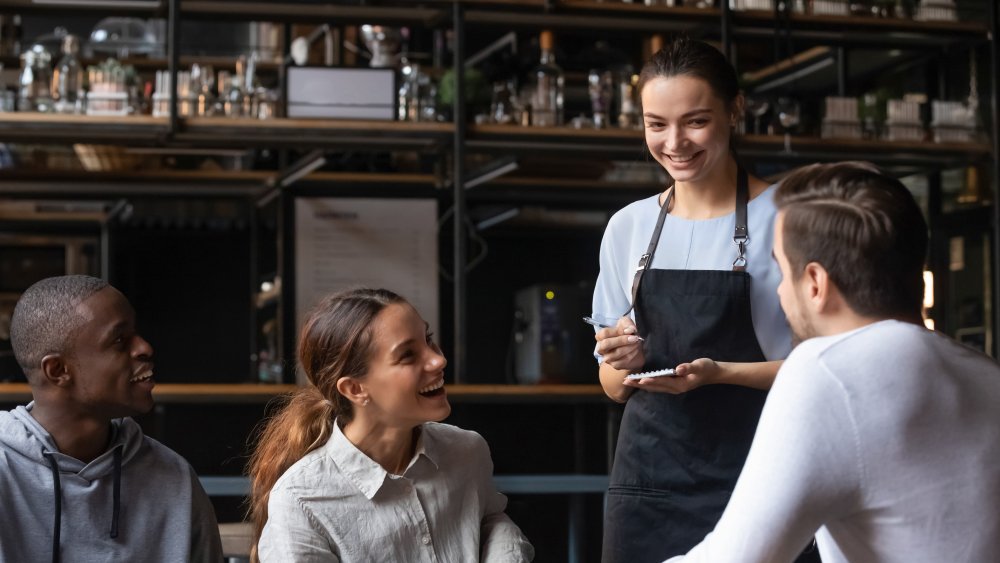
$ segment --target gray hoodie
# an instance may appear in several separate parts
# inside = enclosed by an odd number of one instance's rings
[[[220,538],[212,505],[189,464],[181,456],[152,439],[144,436],[138,424],[129,418],[112,420],[113,435],[108,450],[88,464],[59,452],[50,434],[30,415],[31,404],[0,414],[0,563],[45,562],[147,561],[152,562],[219,562],[222,557]]]

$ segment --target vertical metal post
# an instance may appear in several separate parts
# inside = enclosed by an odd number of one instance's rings
[[[936,71],[937,77],[937,90],[935,99],[942,100],[948,100],[950,96],[949,79],[948,73],[949,71],[949,54],[948,49],[943,49],[940,56],[937,60],[937,67]]]
[[[279,106],[285,109],[278,114],[287,118],[288,97],[287,82],[287,76],[288,68],[287,61],[289,60],[292,31],[292,25],[286,22],[283,26],[282,40],[283,44],[281,62],[279,66],[278,81],[278,86],[280,99]],[[283,163],[282,170],[288,163]]]
[[[168,0],[168,43],[167,47],[168,55],[168,69],[171,81],[169,104],[169,124],[168,133],[171,137],[178,132],[178,121],[177,78],[179,66],[180,50],[179,40],[180,34],[180,0]]]
[[[585,538],[587,537],[586,522],[584,517],[586,509],[585,504],[585,495],[582,493],[570,494],[568,505],[568,562],[573,563],[579,563],[585,560]],[[585,408],[584,404],[574,404],[573,409],[574,449],[574,473],[581,474],[585,472],[586,466],[585,459],[587,436],[584,426],[586,421]]]
[[[466,125],[466,117],[463,54],[465,49],[464,10],[462,2],[455,2],[453,6],[454,26],[454,36],[453,71],[455,81],[453,107],[454,121],[453,158],[453,197],[454,255],[453,259],[454,277],[453,347],[451,361],[455,383],[460,383],[465,379],[466,365],[466,249],[465,227],[466,211],[464,187],[464,164]]]
[[[836,50],[837,76],[837,86],[838,96],[842,97],[847,96],[847,87],[849,70],[848,55],[847,49],[842,46],[838,46]]]
[[[259,382],[259,378],[257,374],[259,346],[258,341],[258,311],[256,295],[259,290],[259,284],[260,224],[258,217],[259,212],[253,197],[248,197],[246,202],[248,211],[249,245],[249,301],[248,305],[250,309],[249,321],[249,348],[248,352],[249,366],[248,381]]]
[[[297,383],[296,368],[297,364],[295,356],[297,328],[295,290],[296,281],[294,268],[295,232],[295,199],[285,190],[281,190],[276,201],[277,233],[277,270],[280,274],[281,288],[277,314],[279,331],[277,357],[283,361],[282,383]]]
[[[723,0],[720,2],[721,10],[721,40],[723,53],[730,62],[734,62],[734,53],[732,52],[731,11],[729,4],[729,0]]]
[[[1000,327],[1000,121],[998,99],[998,80],[997,75],[1000,71],[1000,48],[997,43],[997,34],[1000,29],[1000,9],[995,2],[990,2],[990,39],[989,43],[990,55],[990,99],[991,107],[990,140],[992,147],[992,227],[992,283],[991,293],[992,305],[992,325],[987,331],[992,342],[990,347],[994,357],[1000,356],[1000,348],[998,344],[997,331]]]

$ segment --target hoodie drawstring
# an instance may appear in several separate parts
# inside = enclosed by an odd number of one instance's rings
[[[114,451],[114,477],[113,500],[113,506],[110,538],[114,539],[118,537],[118,524],[120,508],[120,500],[122,456],[122,452],[123,446],[117,446]]]
[[[43,452],[43,456],[48,459],[52,470],[54,483],[53,485],[55,497],[55,510],[52,554],[52,563],[59,563],[60,558],[61,520],[61,489],[58,463],[53,454],[48,452]]]
[[[43,456],[48,460],[52,470],[55,507],[55,511],[53,531],[52,562],[59,563],[60,559],[61,521],[61,484],[58,463],[54,455],[49,452],[43,452]],[[122,452],[123,446],[120,445],[114,449],[113,478],[114,482],[113,491],[113,503],[110,538],[114,539],[118,537],[118,527],[120,507],[122,464]]]

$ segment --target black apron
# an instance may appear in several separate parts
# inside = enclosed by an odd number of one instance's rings
[[[686,553],[713,530],[727,504],[748,453],[767,392],[734,385],[707,385],[679,395],[636,390],[629,398],[624,411],[607,498],[602,560],[606,563],[647,563]],[[750,295],[751,278],[746,271],[748,176],[741,166],[738,171],[733,271],[673,270],[648,269],[673,195],[672,189],[663,204],[649,247],[635,274],[632,299],[638,333],[644,337],[645,371],[668,368],[703,357],[730,362],[760,362],[766,360],[756,338],[751,316]]]

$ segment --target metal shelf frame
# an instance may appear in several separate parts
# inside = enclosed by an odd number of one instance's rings
[[[14,114],[0,115],[0,137],[7,141],[101,143],[181,148],[234,148],[408,150],[439,155],[444,175],[431,183],[454,206],[453,241],[453,347],[451,363],[456,382],[463,382],[469,366],[463,336],[468,330],[466,297],[469,291],[466,270],[469,237],[464,225],[469,203],[483,196],[467,190],[465,181],[467,153],[603,155],[607,157],[641,159],[646,152],[641,131],[549,129],[467,124],[462,64],[456,66],[455,122],[443,124],[344,121],[196,119],[179,118],[176,97],[172,95],[169,118],[103,118]],[[455,50],[460,60],[471,29],[502,26],[533,30],[552,28],[575,34],[598,26],[613,33],[682,31],[690,35],[720,40],[725,53],[733,54],[734,41],[774,41],[776,22],[774,12],[733,12],[725,0],[715,9],[658,7],[591,0],[429,0],[416,7],[400,0],[321,4],[293,2],[198,0],[41,0],[8,0],[0,8],[4,13],[117,14],[167,17],[168,39],[166,63],[174,84],[183,60],[179,54],[181,20],[191,19],[252,20],[313,23],[380,23],[452,28]],[[781,136],[745,136],[739,140],[740,155],[792,163],[861,158],[891,167],[927,170],[991,161],[994,185],[1000,177],[1000,158],[997,98],[1000,57],[996,42],[998,7],[991,2],[988,22],[917,22],[891,19],[790,15],[791,38],[799,45],[820,44],[837,48],[839,92],[846,91],[846,50],[863,47],[911,48],[938,53],[951,49],[988,47],[991,58],[992,121],[988,125],[992,144],[953,144],[841,141],[794,137],[787,152]],[[273,186],[256,177],[209,189],[213,181],[184,180],[184,186],[154,180],[104,184],[103,191],[123,195],[149,190],[166,195],[227,194],[256,199]],[[48,197],[60,193],[82,195],[100,185],[97,181],[39,177],[10,180],[0,176],[6,194]],[[1000,327],[1000,205],[995,196],[992,210],[993,254],[993,286],[990,305],[994,331]],[[530,195],[531,188],[506,178],[484,185],[487,190]],[[279,208],[289,203],[279,187]],[[299,182],[322,184],[312,175]],[[288,249],[287,236],[278,249]],[[542,192],[561,188],[548,185]]]

